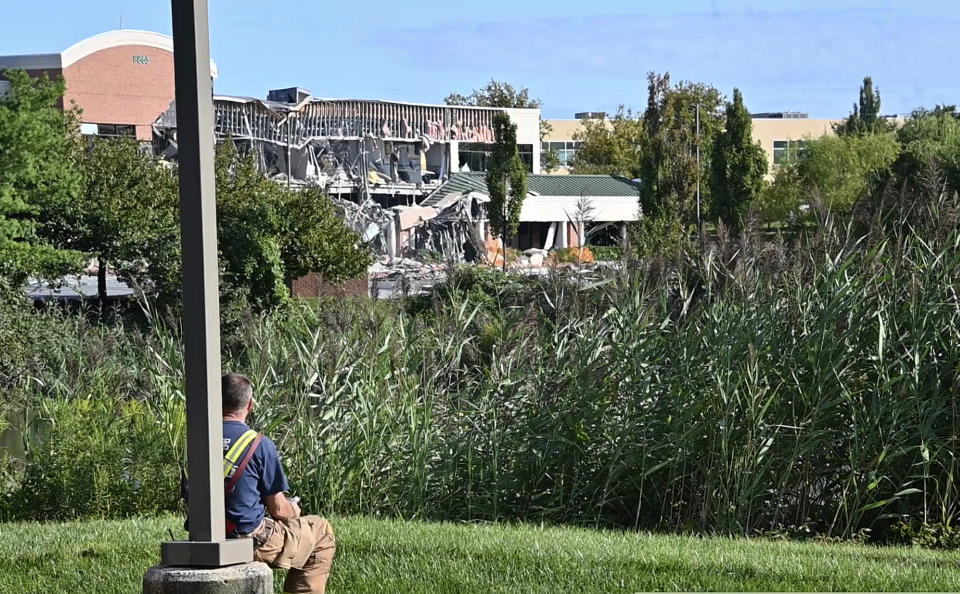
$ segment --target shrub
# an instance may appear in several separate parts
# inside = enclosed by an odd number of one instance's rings
[[[34,443],[27,452],[25,469],[20,480],[8,485],[0,513],[6,519],[63,520],[80,517],[112,517],[177,510],[179,493],[174,487],[178,478],[176,462],[183,452],[172,447],[159,421],[149,407],[137,400],[118,401],[113,398],[103,398],[44,402],[45,435]]]
[[[617,246],[589,246],[590,251],[591,250],[596,261],[619,261],[623,259],[623,251],[621,247]]]
[[[550,252],[550,261],[556,264],[576,263],[589,263],[594,261],[594,253],[592,247],[582,246],[584,247],[574,247],[557,249]]]

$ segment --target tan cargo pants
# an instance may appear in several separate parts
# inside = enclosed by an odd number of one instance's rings
[[[258,544],[262,537],[266,537],[261,546],[254,549],[255,560],[264,562],[275,568],[289,569],[284,585],[284,593],[307,593],[320,594],[324,593],[336,547],[332,528],[327,520],[318,516],[304,516],[296,519],[284,521],[275,521],[268,518],[252,535]],[[271,532],[269,523],[273,524]]]

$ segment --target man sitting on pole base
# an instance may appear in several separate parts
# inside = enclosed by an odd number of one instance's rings
[[[222,376],[223,436],[226,528],[228,538],[252,538],[254,542],[254,559],[278,568],[289,570],[284,584],[284,593],[324,593],[336,547],[332,529],[328,521],[318,516],[301,516],[297,498],[288,499],[283,492],[289,489],[275,445],[270,439],[249,428],[245,422],[253,407],[253,386],[245,376],[233,373]]]

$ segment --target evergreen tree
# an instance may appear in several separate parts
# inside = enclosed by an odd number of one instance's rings
[[[863,79],[859,94],[859,102],[853,106],[853,111],[844,122],[835,125],[835,132],[839,135],[859,135],[879,133],[888,131],[889,127],[880,115],[881,100],[879,91],[874,88],[872,78],[868,76]]]
[[[752,140],[752,119],[744,105],[741,92],[735,88],[732,101],[726,106],[726,127],[715,139],[712,155],[710,185],[712,202],[711,217],[722,220],[731,229],[738,231],[749,204],[760,197],[764,187],[764,176],[767,170],[767,161],[761,146]]]
[[[661,76],[651,72],[648,76],[648,105],[643,117],[643,140],[639,157],[639,170],[641,182],[640,201],[645,217],[669,217],[684,225],[696,222],[696,192],[698,179],[707,180],[713,139],[722,126],[722,98],[718,90],[705,84],[683,82],[671,86],[669,72]],[[708,186],[704,183],[701,193],[702,208],[706,210],[710,199]],[[700,131],[698,138],[695,120],[699,105]],[[698,145],[700,149],[700,167],[698,171],[696,152]]]
[[[496,142],[494,146],[489,167],[486,176],[486,180],[490,201],[488,206],[492,233],[502,239],[504,250],[504,271],[506,268],[506,249],[510,239],[516,235],[518,229],[521,206],[526,195],[527,177],[526,167],[519,155],[516,140],[517,128],[506,113],[498,113],[493,120]]]

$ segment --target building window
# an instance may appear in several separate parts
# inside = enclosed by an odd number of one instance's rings
[[[795,163],[801,158],[806,150],[807,141],[803,140],[775,140],[773,143],[773,161],[775,165],[779,165]]]
[[[81,126],[81,135],[104,137],[111,138],[136,138],[136,128],[134,125],[114,124],[103,124],[83,123]]]
[[[528,172],[533,172],[533,144],[517,144],[519,155],[525,164]]]
[[[557,153],[559,160],[559,165],[563,167],[568,167],[572,162],[574,156],[581,145],[581,141],[552,141],[552,142],[542,142],[542,149],[544,152],[552,150]]]
[[[460,167],[462,168],[466,165],[470,171],[487,171],[489,163],[492,153],[493,145],[484,143],[460,143],[458,152]],[[524,162],[528,171],[532,172],[533,168],[533,145],[529,144],[517,144],[519,155]]]

